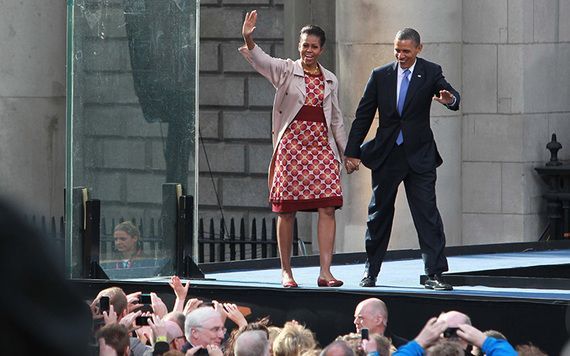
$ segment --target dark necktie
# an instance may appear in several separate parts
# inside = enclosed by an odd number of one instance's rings
[[[402,116],[403,109],[404,105],[409,84],[409,81],[408,76],[411,70],[407,69],[405,71],[404,69],[402,81],[400,86],[399,97],[397,105],[398,113],[399,111],[400,116]],[[396,140],[396,143],[399,147],[403,142],[403,134],[401,129]]]

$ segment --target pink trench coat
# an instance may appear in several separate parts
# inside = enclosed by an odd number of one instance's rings
[[[273,106],[272,119],[272,131],[273,153],[269,167],[268,184],[270,188],[273,180],[274,170],[274,165],[278,144],[287,128],[294,119],[305,102],[306,91],[303,70],[300,59],[295,61],[288,59],[273,58],[267,54],[256,45],[251,51],[245,46],[239,48],[240,52],[256,71],[269,80],[276,89]],[[325,94],[323,104],[323,109],[327,127],[328,141],[337,160],[341,163],[347,141],[342,115],[338,101],[338,81],[335,75],[319,64],[325,80]]]

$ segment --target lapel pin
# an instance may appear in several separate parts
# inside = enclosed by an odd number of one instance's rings
[[[421,74],[418,74],[417,77],[420,78],[421,78]]]

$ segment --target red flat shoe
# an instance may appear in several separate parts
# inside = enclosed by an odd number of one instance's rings
[[[283,282],[282,280],[282,284],[283,288],[297,288],[298,286],[298,285],[295,281]]]
[[[317,281],[318,288],[319,287],[339,287],[343,285],[343,281],[335,279],[327,280],[319,277]]]

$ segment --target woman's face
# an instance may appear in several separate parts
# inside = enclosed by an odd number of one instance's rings
[[[304,65],[308,67],[312,67],[317,64],[318,57],[319,57],[323,50],[321,46],[319,37],[312,35],[308,35],[304,33],[300,36],[299,49],[298,47],[301,60]]]
[[[138,238],[130,235],[124,231],[118,230],[114,232],[115,249],[122,253],[134,253],[137,249],[137,244]]]

